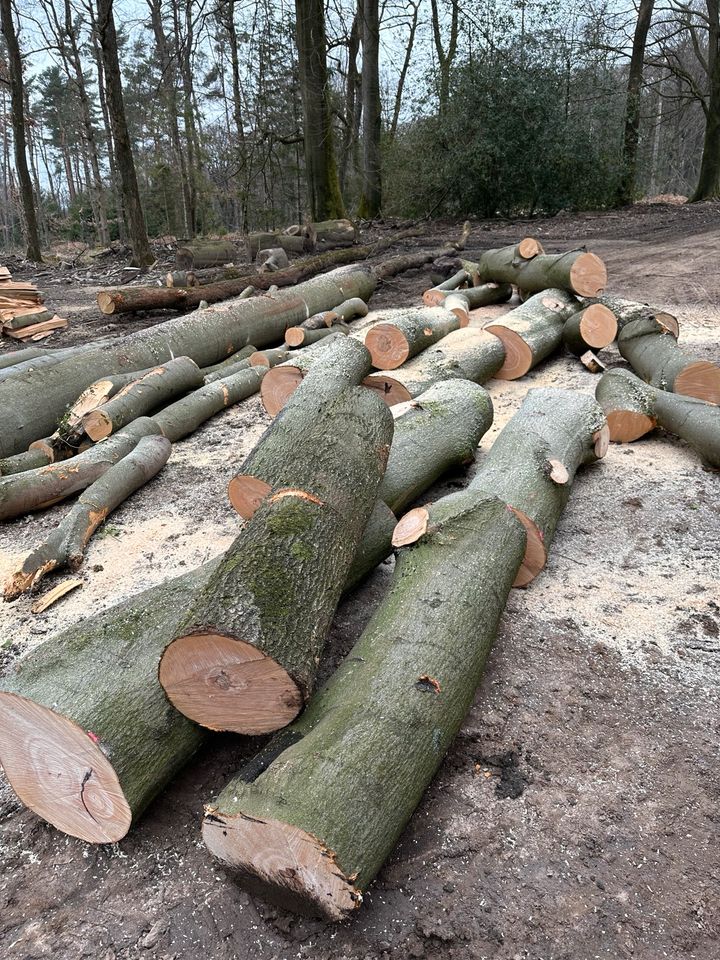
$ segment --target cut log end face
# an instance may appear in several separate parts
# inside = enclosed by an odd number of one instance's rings
[[[387,405],[391,407],[397,404],[411,401],[413,399],[408,389],[401,383],[393,378],[380,375],[381,374],[372,374],[363,380],[363,385],[372,389],[379,391]]]
[[[615,315],[606,307],[601,304],[592,304],[583,311],[579,324],[581,337],[586,344],[595,349],[602,349],[614,341],[617,335],[617,321]]]
[[[607,269],[602,260],[593,253],[583,253],[575,259],[570,271],[570,280],[573,291],[581,297],[597,297],[602,293],[607,284]]]
[[[276,416],[283,408],[291,396],[300,384],[303,378],[302,370],[294,366],[279,365],[271,370],[264,378],[261,385],[261,400],[266,411],[271,416]]]
[[[515,587],[526,587],[544,568],[547,561],[547,551],[544,544],[542,534],[536,525],[528,516],[518,509],[509,507],[525,528],[527,537],[525,554],[513,585]]]
[[[250,519],[272,489],[270,485],[255,476],[240,474],[231,479],[228,488],[229,499],[236,512],[245,519]]]
[[[203,839],[209,850],[217,859],[238,871],[243,885],[251,891],[256,891],[282,907],[319,915],[331,921],[343,920],[362,904],[362,894],[340,868],[333,852],[327,849],[318,838],[299,828],[277,820],[245,816],[241,813],[230,816],[208,807],[202,829]]]
[[[720,367],[713,362],[704,360],[690,363],[675,377],[673,389],[675,393],[700,399],[715,404],[720,404]]]
[[[424,508],[416,508],[404,515],[395,527],[392,538],[392,545],[395,547],[402,547],[413,543],[417,541],[427,532],[429,517],[428,511]]]
[[[82,419],[82,425],[85,432],[92,440],[96,442],[111,435],[113,427],[112,421],[105,412],[99,410],[95,410],[84,415]]]
[[[644,414],[630,410],[614,410],[607,413],[607,419],[609,431],[609,437],[612,442],[625,443],[635,441],[655,428],[656,422],[652,418]]]
[[[83,730],[70,720],[39,704],[15,694],[3,692],[0,696],[0,763],[10,783],[23,804],[60,830],[88,842],[99,843],[117,842],[125,836],[131,824],[132,814],[112,765],[92,732]]]
[[[435,288],[431,288],[424,292],[422,297],[424,305],[429,306],[443,306],[446,296],[447,291],[440,290]]]
[[[247,642],[214,632],[193,632],[175,640],[166,648],[160,661],[159,678],[169,700],[180,712],[202,726],[217,731],[230,731],[248,735],[259,735],[275,731],[289,724],[303,708],[303,697],[297,685],[277,662]]]
[[[305,330],[300,327],[290,327],[285,334],[285,341],[288,346],[295,347],[299,347],[304,343],[305,335]]]
[[[531,259],[540,254],[544,253],[544,249],[541,244],[536,238],[528,237],[520,241],[517,248],[518,254],[524,259]]]
[[[369,330],[365,339],[365,346],[370,352],[373,366],[379,369],[395,369],[403,364],[408,358],[410,350],[407,340],[402,331],[392,324],[378,323]]]
[[[531,369],[533,362],[532,350],[516,332],[499,324],[486,326],[485,330],[501,340],[505,348],[505,359],[503,365],[494,375],[496,379],[513,380],[522,377]]]
[[[547,476],[555,483],[559,485],[563,485],[567,483],[569,479],[569,475],[568,471],[562,462],[558,460],[548,460],[545,465]]]
[[[602,427],[593,434],[594,448],[595,456],[599,459],[604,458],[608,451],[610,439],[610,430],[608,425],[606,422]]]

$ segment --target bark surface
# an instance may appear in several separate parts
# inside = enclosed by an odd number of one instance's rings
[[[585,302],[598,303],[608,308],[616,317],[619,332],[629,323],[637,319],[654,318],[670,333],[677,339],[679,334],[679,323],[675,316],[664,310],[639,302],[626,299],[611,295],[604,295]]]
[[[368,331],[364,342],[371,355],[373,366],[379,369],[395,369],[447,335],[465,325],[457,315],[441,306],[435,307],[427,306],[373,311],[367,315],[374,324]]]
[[[561,288],[579,296],[596,297],[604,290],[607,282],[607,271],[602,261],[594,254],[578,250],[556,255],[539,254],[528,259],[521,257],[516,246],[510,246],[505,248],[486,251],[480,258],[477,274],[482,282],[510,283],[527,292],[532,293],[554,288]]]

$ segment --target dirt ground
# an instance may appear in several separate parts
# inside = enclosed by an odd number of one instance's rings
[[[658,433],[631,446],[612,446],[605,460],[580,474],[555,539],[546,571],[526,590],[512,591],[488,671],[462,730],[393,855],[355,918],[340,926],[298,918],[247,896],[208,855],[198,835],[202,806],[262,741],[218,737],[157,800],[132,833],[119,845],[94,847],[63,836],[21,806],[0,773],[0,957],[31,958],[286,960],[359,960],[421,958],[516,960],[716,960],[720,953],[719,741],[720,737],[720,478],[680,441]],[[85,586],[37,617],[26,598],[1,608],[0,668],[69,623],[214,556],[230,542],[238,526],[225,495],[226,483],[269,421],[255,398],[217,417],[175,448],[162,474],[115,513],[91,544],[82,570]],[[467,254],[533,233],[552,253],[583,242],[607,261],[613,291],[666,306],[681,319],[681,342],[702,358],[720,358],[720,206],[638,205],[630,211],[523,223],[476,223]],[[569,356],[557,356],[518,383],[490,382],[497,419],[479,457],[533,385],[564,386],[592,393],[597,380]],[[390,580],[392,562],[386,563],[338,610],[323,671],[326,676],[359,635]],[[94,308],[94,286],[47,284],[48,302],[72,321],[58,345],[122,331],[144,321],[110,327]],[[0,579],[60,519],[66,508],[8,522],[0,532]],[[416,302],[428,279],[417,271],[386,284],[372,300],[378,307]],[[433,224],[426,243],[457,234],[458,224]],[[459,475],[429,493],[428,500],[466,481]],[[621,362],[613,348],[603,356],[610,365]]]

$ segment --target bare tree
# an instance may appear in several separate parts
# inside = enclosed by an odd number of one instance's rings
[[[706,0],[708,41],[706,62],[707,68],[708,90],[707,96],[702,100],[706,123],[700,172],[697,187],[691,198],[692,202],[720,198],[720,0]]]
[[[378,0],[359,0],[359,9],[361,16],[362,42],[363,55],[361,85],[362,97],[363,142],[362,194],[359,207],[359,216],[371,219],[377,216],[380,212],[382,200],[381,161],[381,142],[382,124],[379,73],[379,17]]]
[[[634,33],[628,80],[623,147],[623,173],[619,186],[617,201],[621,206],[633,202],[635,189],[640,122],[640,101],[643,79],[643,71],[647,38],[650,27],[655,0],[640,0],[639,10]]]
[[[451,0],[451,9],[450,28],[447,47],[443,45],[443,32],[438,0],[431,0],[433,37],[438,61],[440,78],[439,89],[439,111],[441,115],[445,114],[449,100],[450,76],[452,68],[457,52],[459,28],[459,0]]]

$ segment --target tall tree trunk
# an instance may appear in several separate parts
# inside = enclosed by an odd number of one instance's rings
[[[354,150],[360,118],[360,77],[357,65],[357,59],[360,43],[360,11],[354,17],[347,44],[348,50],[348,62],[345,98],[345,124],[342,141],[340,160],[340,185],[342,194],[346,196],[346,188],[351,160]]]
[[[704,107],[706,119],[706,124],[700,173],[697,187],[690,202],[720,198],[720,0],[706,0],[708,29],[708,52],[707,56],[709,91]]]
[[[628,81],[623,150],[623,172],[617,195],[617,205],[630,204],[634,201],[640,121],[640,100],[642,87],[645,50],[654,6],[654,0],[641,0],[634,34]]]
[[[239,186],[238,195],[241,216],[240,227],[243,233],[249,232],[248,209],[247,163],[246,144],[244,128],[237,30],[235,23],[235,0],[227,0],[226,5],[220,5],[217,14],[223,27],[227,33],[231,64],[232,86],[232,111],[238,147],[237,154]]]
[[[359,216],[372,219],[379,215],[382,201],[381,180],[381,131],[382,125],[379,74],[379,21],[378,0],[360,0],[362,16],[362,38],[363,52],[362,85],[363,147],[363,190],[359,208]]]
[[[413,16],[410,25],[410,30],[406,46],[405,58],[401,70],[396,91],[393,114],[389,134],[390,143],[395,140],[401,109],[405,82],[412,56],[417,28],[420,4],[419,0],[413,4]]]
[[[108,105],[118,166],[122,185],[123,204],[128,225],[129,237],[135,263],[140,266],[152,263],[154,259],[149,243],[138,187],[137,178],[125,111],[117,46],[117,39],[113,14],[113,0],[97,0],[97,20],[99,40],[102,52]],[[0,0],[5,4],[9,0]]]
[[[439,9],[437,0],[431,0],[432,14],[432,25],[435,48],[439,67],[439,112],[442,117],[446,113],[449,100],[450,73],[457,51],[457,46],[459,26],[459,0],[452,0],[451,7],[451,22],[447,49],[444,48],[442,40],[442,19]]]
[[[313,220],[318,221],[345,217],[345,212],[339,185],[333,142],[330,107],[330,90],[326,59],[326,38],[323,0],[296,0],[296,36],[300,80],[304,117],[304,141],[308,202]]]
[[[12,0],[0,0],[0,20],[6,44],[10,70],[11,109],[16,169],[19,183],[22,202],[27,243],[27,258],[32,261],[42,262],[41,250],[32,182],[28,166],[26,151],[26,136],[24,102],[24,86],[22,70],[22,62],[18,39],[13,18]]]

